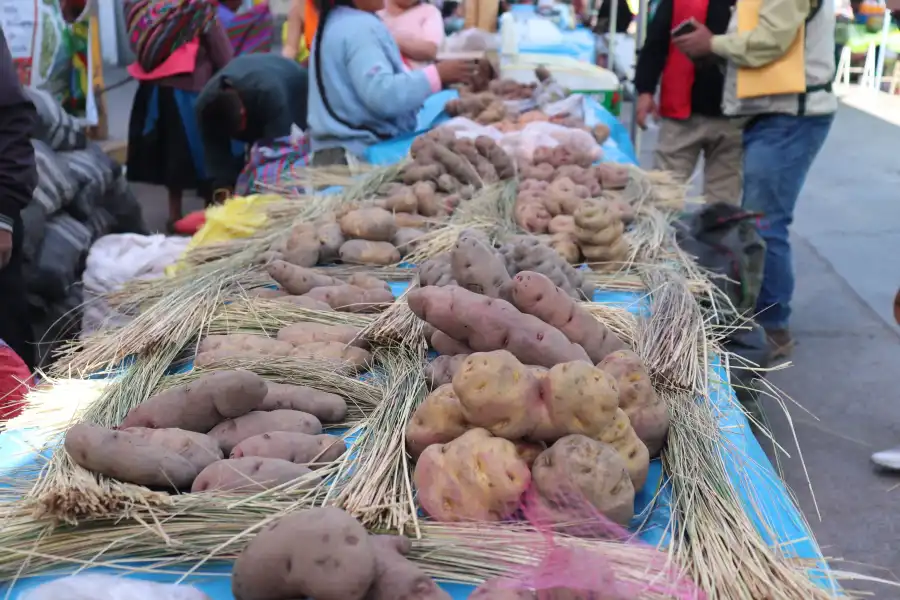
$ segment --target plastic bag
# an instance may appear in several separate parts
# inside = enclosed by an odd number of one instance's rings
[[[480,30],[481,29],[471,28],[451,35],[447,37],[444,43],[443,51],[450,53],[460,52],[483,51],[496,50],[499,46],[499,40],[496,34]]]
[[[553,148],[561,144],[569,145],[574,151],[585,152],[591,155],[594,162],[603,155],[599,145],[590,133],[584,131],[546,122],[532,122],[525,126],[522,130],[505,134],[498,143],[508,154],[517,159],[530,162],[536,148],[546,147]]]
[[[210,600],[209,596],[191,586],[163,584],[136,579],[127,579],[110,575],[86,574],[58,579],[42,585],[21,595],[20,600]]]

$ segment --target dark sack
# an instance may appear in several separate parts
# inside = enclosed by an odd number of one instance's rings
[[[61,300],[68,296],[71,287],[80,281],[86,258],[92,239],[91,231],[84,225],[66,213],[62,212],[54,216],[47,222],[43,242],[36,261],[26,271],[26,285],[29,293],[38,295],[51,302]]]

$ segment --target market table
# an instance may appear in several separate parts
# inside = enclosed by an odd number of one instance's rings
[[[734,487],[761,536],[767,543],[779,546],[782,552],[806,560],[824,570],[827,566],[801,514],[751,431],[747,419],[738,407],[725,365],[715,361],[709,384],[709,398],[716,412],[723,439],[721,454]],[[646,485],[636,496],[636,516],[632,524],[633,529],[640,525],[640,540],[651,545],[665,545],[671,513],[671,492],[659,461],[653,460]],[[33,448],[40,447],[41,442],[33,431],[8,431],[0,435],[0,472],[7,473],[18,466],[34,461]],[[232,600],[228,565],[220,564],[203,568],[186,580],[216,600]],[[599,105],[589,104],[594,112],[591,117],[610,125],[613,134],[604,149],[607,153],[614,150],[619,161],[636,163],[633,150],[628,142],[627,131]],[[644,294],[621,292],[598,291],[593,300],[626,308],[636,314],[645,314],[651,309]],[[404,139],[383,143],[372,149],[372,155],[383,164],[404,155],[412,139]],[[421,114],[420,124],[438,122],[447,95],[431,99]],[[53,578],[53,576],[31,578],[15,585],[13,589],[3,586],[8,598],[15,600],[25,591]],[[181,575],[135,572],[131,576],[163,582],[175,582]],[[465,599],[472,590],[471,586],[456,584],[442,584],[455,599]],[[830,585],[825,575],[811,571],[811,575],[823,586]],[[395,296],[401,294],[408,283],[397,283],[392,285]],[[103,568],[91,568],[90,572],[124,572]],[[139,569],[142,563],[134,563],[130,568]]]

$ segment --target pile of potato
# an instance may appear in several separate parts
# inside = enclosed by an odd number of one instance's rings
[[[322,423],[340,423],[346,418],[347,402],[340,396],[306,387],[267,382],[250,371],[234,370],[209,373],[188,384],[175,387],[155,395],[130,411],[116,430],[88,424],[77,424],[68,429],[63,446],[73,461],[89,471],[129,483],[175,492],[228,491],[238,493],[255,493],[299,479],[321,465],[335,460],[345,452],[346,446],[340,438],[322,433]],[[311,476],[305,485],[314,485],[318,480]]]
[[[515,238],[495,250],[486,235],[474,230],[464,230],[451,251],[439,255],[423,263],[418,269],[421,286],[439,286],[458,285],[470,291],[495,298],[505,298],[513,277],[523,271],[536,272],[543,275],[573,298],[591,298],[593,291],[590,285],[585,282],[583,273],[571,266],[558,251],[532,236],[523,236]]]
[[[448,101],[444,109],[451,117],[464,117],[472,120],[482,125],[490,125],[506,119],[509,114],[509,110],[506,105],[503,97],[491,91],[463,94],[459,98]],[[522,98],[515,99],[526,99],[531,97],[536,86],[517,93],[527,94]]]
[[[230,358],[258,359],[262,357],[287,357],[333,361],[338,366],[359,371],[365,370],[371,364],[372,356],[367,350],[365,341],[359,338],[360,328],[343,325],[331,325],[303,322],[282,328],[274,339],[264,335],[244,334],[209,335],[199,342],[194,362],[195,366],[206,367]],[[337,291],[323,291],[323,295],[328,294],[337,297],[344,292],[344,286],[337,286]]]
[[[236,600],[288,600],[306,598],[313,600],[450,600],[450,595],[438,587],[430,577],[405,557],[411,549],[412,542],[404,536],[370,535],[362,525],[351,516],[338,508],[326,507],[293,512],[259,532],[235,562],[232,579],[232,592]]]
[[[465,189],[477,190],[489,184],[515,177],[515,166],[511,158],[489,137],[481,136],[475,139],[457,138],[452,130],[445,128],[438,128],[415,139],[411,147],[413,162],[405,166],[401,175],[403,182],[410,186],[423,182],[432,182],[436,190],[448,194],[456,194]]]
[[[265,287],[251,290],[252,295],[288,302],[306,308],[325,311],[334,310],[346,312],[377,312],[393,302],[393,296],[387,283],[375,277],[364,274],[354,274],[345,280],[327,275],[312,269],[301,267],[281,259],[275,259],[266,266],[267,272],[278,286],[277,288]]]

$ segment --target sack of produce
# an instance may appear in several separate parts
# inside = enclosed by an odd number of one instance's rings
[[[40,204],[46,215],[53,215],[67,205],[73,198],[76,192],[75,181],[67,166],[59,160],[57,155],[50,146],[40,140],[32,139],[32,144],[34,148],[38,180],[33,196],[33,201]]]
[[[74,197],[67,207],[68,212],[80,221],[87,222],[95,211],[103,196],[113,185],[116,171],[118,166],[97,144],[90,142],[85,149],[66,152],[61,152],[57,155],[60,162],[66,165],[74,183],[75,191]]]
[[[31,87],[26,87],[25,92],[37,109],[38,123],[33,136],[48,145],[55,151],[71,151],[85,148],[87,141],[86,135],[83,127],[76,118],[66,112],[53,96],[49,92]]]
[[[86,226],[67,214],[61,212],[48,221],[42,246],[36,260],[26,272],[26,279],[28,291],[50,300],[57,300],[66,297],[69,288],[79,281],[86,256],[92,240],[91,233]]]

